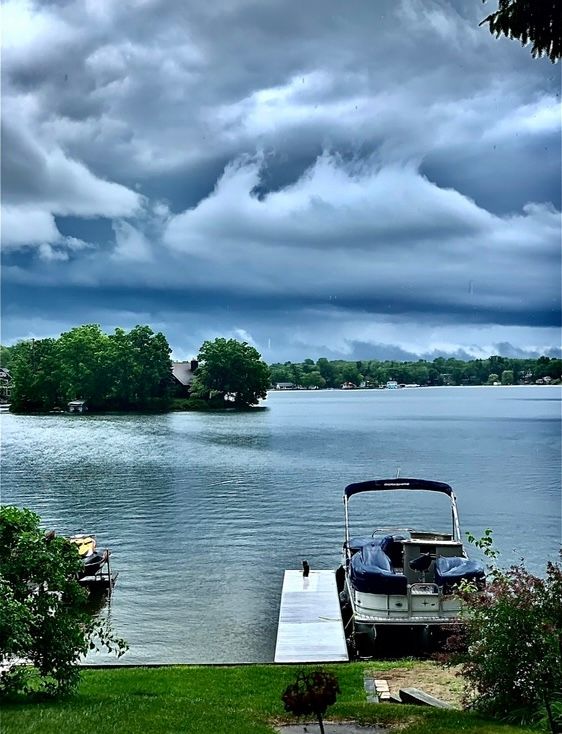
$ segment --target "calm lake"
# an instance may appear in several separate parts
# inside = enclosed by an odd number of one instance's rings
[[[41,515],[46,526],[62,533],[97,532],[98,545],[111,547],[113,567],[120,574],[109,612],[116,632],[126,638],[131,648],[122,663],[272,661],[284,568],[298,568],[305,557],[313,568],[334,568],[339,564],[343,530],[342,490],[349,482],[400,475],[439,480],[452,484],[459,501],[461,528],[481,535],[483,528],[492,527],[504,566],[524,556],[530,569],[541,574],[547,559],[559,558],[561,518],[560,389],[553,387],[431,388],[398,390],[291,392],[270,394],[263,410],[249,413],[83,416],[1,416],[3,450],[1,502],[29,507]],[[436,529],[449,521],[445,496],[397,492],[355,497],[350,504],[351,525],[364,530],[401,521],[412,527]],[[95,661],[114,661],[97,656]]]

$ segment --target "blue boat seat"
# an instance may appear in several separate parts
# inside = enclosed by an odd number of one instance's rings
[[[354,588],[358,591],[367,593],[380,594],[405,595],[407,591],[407,579],[403,574],[395,573],[392,568],[388,555],[383,551],[379,540],[374,540],[364,545],[352,558],[350,566],[350,580]]]
[[[484,565],[479,561],[461,557],[454,557],[438,556],[435,561],[435,581],[438,586],[443,586],[446,592],[450,591],[452,588],[463,580],[479,582],[484,582],[485,574]]]

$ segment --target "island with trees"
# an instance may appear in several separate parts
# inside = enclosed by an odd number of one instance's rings
[[[109,334],[104,333],[99,325],[82,325],[62,334],[59,338],[34,339],[22,341],[1,350],[1,363],[10,376],[10,405],[12,412],[21,413],[61,412],[72,402],[84,403],[90,412],[118,411],[238,409],[249,409],[265,397],[270,386],[270,370],[256,349],[245,342],[221,338],[204,342],[197,356],[195,378],[187,390],[176,382],[173,375],[170,346],[163,333],[156,333],[148,326],[136,326],[128,332],[120,328]]]

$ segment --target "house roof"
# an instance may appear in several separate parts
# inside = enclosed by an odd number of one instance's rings
[[[191,368],[191,361],[186,361],[184,362],[172,362],[172,373],[174,378],[183,385],[187,386],[191,384],[193,380],[195,375]]]

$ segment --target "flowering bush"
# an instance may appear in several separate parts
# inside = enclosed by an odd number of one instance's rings
[[[295,682],[287,687],[282,696],[282,700],[286,710],[297,716],[302,716],[314,714],[318,721],[321,733],[324,734],[323,717],[328,707],[334,703],[340,690],[336,676],[326,671],[320,669],[309,673],[299,672]]]
[[[465,604],[466,618],[462,634],[456,639],[457,652],[452,658],[462,664],[462,674],[468,682],[467,703],[478,709],[502,718],[523,720],[538,720],[542,717],[553,732],[562,732],[562,567],[549,562],[543,579],[528,572],[521,563],[504,571],[493,565],[490,571],[488,587],[483,594],[466,587],[459,592]],[[464,652],[459,653],[459,642],[463,642]],[[495,558],[496,553],[486,553],[490,557]]]

